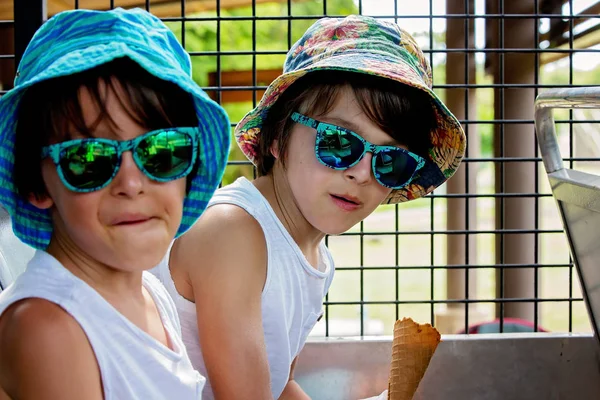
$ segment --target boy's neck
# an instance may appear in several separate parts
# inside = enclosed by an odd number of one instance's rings
[[[66,241],[53,236],[46,251],[60,262],[62,266],[91,287],[110,303],[115,306],[121,299],[138,300],[143,301],[142,284],[142,272],[138,271],[121,271],[99,262],[83,252],[73,243],[66,243]]]
[[[276,215],[291,236],[310,262],[314,265],[318,262],[317,256],[319,246],[325,234],[314,227],[307,221],[298,207],[295,200],[288,183],[283,174],[273,171],[271,174],[257,178],[252,182],[255,186],[267,200],[273,209]]]
[[[53,236],[49,246],[46,251],[60,262],[66,269],[86,283],[108,302],[111,306],[132,323],[170,349],[175,350],[161,318],[158,307],[149,290],[142,286],[142,271],[123,271],[112,268],[97,261],[77,250],[73,243],[68,241],[62,241]]]

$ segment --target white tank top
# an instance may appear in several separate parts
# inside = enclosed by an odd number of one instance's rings
[[[188,399],[200,399],[205,380],[192,366],[180,337],[180,327],[174,304],[159,281],[149,273],[143,272],[143,284],[153,298],[174,350],[170,349],[128,320],[93,289],[62,266],[54,257],[43,251],[37,251],[24,272],[0,296],[0,315],[12,304],[22,299],[35,297],[45,299],[62,307],[77,321],[84,331],[94,351],[100,370],[105,400],[137,399],[141,400]]]
[[[250,181],[240,177],[236,182],[218,190],[209,203],[209,207],[219,204],[231,204],[242,208],[258,221],[264,231],[267,248],[267,274],[262,296],[262,320],[270,373],[271,388],[274,399],[278,399],[289,379],[291,363],[303,347],[308,335],[322,314],[323,299],[329,288],[334,274],[334,265],[329,251],[323,242],[320,246],[319,261],[319,270],[312,267],[290,235],[275,214],[268,202]],[[157,275],[173,298],[181,320],[183,340],[193,365],[203,376],[207,375],[199,343],[195,304],[179,295],[171,278],[168,265],[169,253],[162,263],[151,271]],[[213,400],[214,396],[208,379],[203,394],[204,399]]]

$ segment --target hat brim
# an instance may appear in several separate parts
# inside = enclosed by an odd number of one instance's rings
[[[0,121],[0,203],[11,215],[14,233],[23,242],[37,249],[46,249],[50,241],[52,230],[52,222],[48,210],[38,209],[18,194],[13,180],[14,158],[14,147],[17,123],[16,114],[21,98],[28,87],[48,79],[79,73],[122,57],[128,57],[157,78],[174,83],[193,96],[200,134],[200,163],[184,201],[182,220],[177,232],[177,237],[185,233],[201,215],[221,180],[227,160],[230,144],[230,123],[227,115],[221,107],[207,96],[193,80],[175,62],[171,62],[150,51],[133,50],[122,42],[110,42],[95,45],[71,52],[55,60],[49,67],[29,81],[21,83],[0,99],[0,113],[3,117]]]
[[[259,135],[268,111],[286,89],[301,77],[309,73],[322,70],[335,70],[359,73],[377,76],[411,86],[424,91],[431,97],[437,126],[431,133],[432,148],[425,166],[407,187],[392,191],[382,204],[399,203],[423,197],[450,178],[458,168],[466,149],[466,138],[460,123],[425,82],[421,75],[403,59],[387,60],[383,63],[380,55],[374,57],[363,51],[360,55],[362,65],[359,67],[349,66],[348,57],[356,56],[348,53],[331,56],[315,62],[308,67],[282,74],[270,84],[258,105],[239,122],[235,129],[236,140],[242,151],[251,162],[255,163]]]

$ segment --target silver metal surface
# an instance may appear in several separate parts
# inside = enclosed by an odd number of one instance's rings
[[[549,90],[537,96],[535,108],[535,125],[542,157],[553,193],[557,203],[569,244],[571,254],[580,278],[584,298],[596,336],[600,339],[600,176],[565,168],[563,164],[557,140],[552,112],[553,108],[600,108],[600,88],[573,88]]]
[[[534,334],[447,335],[443,336],[416,394],[414,399],[429,400],[475,399],[481,400],[570,399],[600,399],[600,368],[597,345],[592,335],[568,335],[538,333]],[[333,338],[313,339],[308,342],[300,355],[294,378],[314,400],[355,400],[378,395],[387,388],[391,356],[391,337],[374,339],[366,338],[337,339]]]
[[[583,87],[581,88],[576,88],[556,89],[545,91],[538,96],[535,103],[535,124],[539,145],[546,170],[549,174],[559,170],[563,169],[563,165],[561,156],[555,131],[554,120],[551,109],[558,108],[600,108],[600,88],[596,87]]]

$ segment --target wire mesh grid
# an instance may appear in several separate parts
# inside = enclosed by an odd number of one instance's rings
[[[434,88],[449,105],[463,125],[470,142],[465,160],[453,183],[442,186],[431,195],[407,204],[383,206],[344,235],[325,237],[336,261],[336,278],[325,300],[325,316],[312,333],[316,335],[339,336],[391,334],[394,321],[404,316],[435,324],[445,333],[467,332],[473,324],[497,320],[496,329],[503,333],[516,318],[527,321],[532,330],[591,331],[564,234],[547,182],[533,131],[533,99],[540,90],[552,87],[595,86],[600,82],[600,50],[596,42],[580,45],[579,40],[597,36],[599,29],[598,2],[581,0],[508,2],[500,0],[421,1],[387,0],[245,0],[183,1],[159,0],[74,0],[71,8],[106,9],[137,6],[156,14],[173,30],[193,59],[194,79],[218,102],[226,108],[234,124],[259,101],[267,86],[281,71],[286,52],[310,24],[323,16],[343,16],[354,13],[392,20],[414,34],[433,67]],[[557,126],[569,167],[598,171],[598,114],[576,114],[570,111],[557,116]],[[31,4],[38,3],[40,13],[60,11],[52,0],[15,3],[15,22],[0,19],[0,29],[8,32],[14,25],[17,58],[38,20]],[[239,176],[253,177],[253,170],[234,144],[223,184],[230,183]],[[14,64],[15,56],[3,46],[0,65]],[[521,98],[532,100],[520,114],[514,104]],[[10,86],[4,78],[4,89]]]

